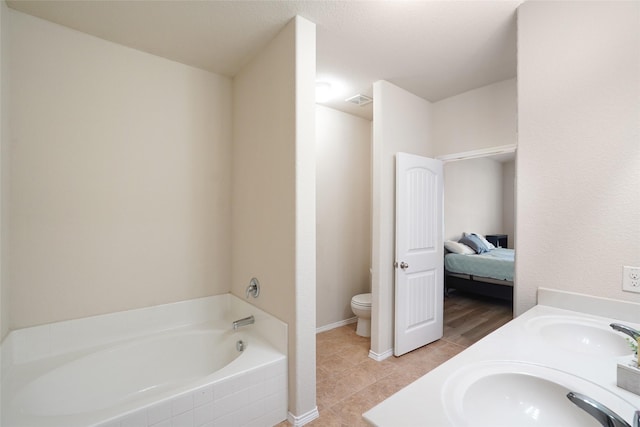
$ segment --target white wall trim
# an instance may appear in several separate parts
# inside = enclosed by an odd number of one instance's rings
[[[463,160],[481,157],[484,157],[501,154],[512,153],[516,151],[517,146],[514,144],[509,144],[511,145],[506,145],[487,148],[458,153],[444,155],[435,157],[438,160],[440,160],[446,163],[447,162]]]
[[[304,425],[318,418],[319,418],[319,412],[317,406],[312,410],[299,416],[294,415],[289,411],[287,419],[294,427],[299,427]]]
[[[350,324],[356,323],[358,318],[354,316],[354,317],[326,325],[316,328],[316,334],[334,329],[340,327]]]
[[[369,352],[369,357],[377,361],[382,361],[392,356],[393,354],[393,349],[389,349],[381,353],[377,353],[371,350]]]

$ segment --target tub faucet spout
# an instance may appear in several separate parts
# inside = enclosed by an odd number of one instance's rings
[[[640,331],[637,330],[628,326],[616,323],[612,323],[611,322],[610,327],[617,331],[624,333],[630,336],[634,341],[635,343],[640,337]]]
[[[632,427],[625,420],[605,406],[590,397],[574,392],[568,392],[567,397],[570,401],[593,417],[604,427]],[[639,427],[638,410],[634,417],[634,423],[633,427]]]
[[[253,315],[246,317],[232,322],[232,327],[234,331],[238,329],[239,327],[249,325],[255,323],[255,319]]]

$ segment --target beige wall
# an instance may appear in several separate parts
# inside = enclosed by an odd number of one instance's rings
[[[431,136],[433,143],[433,156],[438,156],[455,153],[460,153],[499,146],[516,144],[517,138],[516,128],[517,122],[517,112],[516,79],[510,79],[460,94],[432,104],[432,125]]]
[[[502,164],[494,160],[482,158],[444,163],[444,198],[445,240],[452,240],[456,241],[461,238],[463,232],[475,232],[483,234],[493,234],[504,233],[503,222],[503,177]]]
[[[7,112],[8,102],[8,44],[9,28],[8,9],[4,1],[0,1],[0,344],[8,332],[10,320],[9,313],[9,307],[7,271],[7,253],[6,248],[8,224],[7,206],[8,184],[8,152],[9,140],[8,127],[9,121]],[[4,352],[0,351],[0,366],[4,366],[1,356]],[[0,402],[3,402],[2,389],[0,385]],[[2,409],[4,405],[0,404],[0,420],[2,420]]]
[[[259,298],[248,301],[288,323],[289,349],[289,411],[295,418],[315,411],[315,288],[315,131],[314,127],[315,25],[297,16],[248,64],[233,80],[233,126],[234,134],[232,178],[232,292],[243,298],[251,277],[258,277],[262,287]]]
[[[433,149],[429,139],[432,123],[431,103],[385,81],[374,82],[373,148],[372,217],[372,290],[373,296],[371,350],[375,358],[383,358],[389,356],[393,347],[394,278],[395,228],[395,152],[404,152],[433,158]]]
[[[3,0],[0,4],[0,128],[0,343],[9,330],[10,318],[9,314],[10,310],[7,274],[7,249],[9,224],[8,219],[8,205],[9,173],[8,162],[9,132],[8,128],[9,120],[8,114],[9,82],[8,68],[9,62],[9,17],[7,5]]]
[[[526,2],[518,10],[518,87],[517,224],[518,248],[516,263],[516,315],[536,304],[536,289],[541,286],[617,299],[640,302],[640,294],[621,292],[622,265],[640,266],[640,91],[640,2],[584,2]]]
[[[317,252],[317,323],[318,328],[354,317],[350,305],[353,295],[370,292],[371,234],[371,121],[322,106],[316,106],[316,148]]]
[[[222,77],[115,44],[10,10],[11,26],[10,70],[11,100],[11,169],[9,198],[12,235],[10,241],[11,329],[227,292],[230,280],[230,248],[231,81]]]

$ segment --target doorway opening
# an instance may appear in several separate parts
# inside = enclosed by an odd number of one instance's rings
[[[444,240],[457,243],[466,235],[475,234],[497,247],[479,255],[474,248],[468,254],[462,255],[445,250],[445,307],[444,325],[445,335],[455,329],[455,336],[448,338],[464,343],[476,340],[498,328],[513,317],[513,303],[517,288],[513,275],[517,240],[515,222],[516,178],[516,145],[509,145],[437,157],[444,162]],[[458,261],[474,261],[492,257],[501,258],[501,266],[480,267],[485,270],[479,273],[473,266],[457,265]]]

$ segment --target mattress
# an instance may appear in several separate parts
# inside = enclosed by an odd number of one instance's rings
[[[514,262],[515,252],[513,249],[497,248],[481,254],[465,255],[450,253],[445,255],[445,270],[449,272],[491,278],[501,280],[513,281],[514,271]]]

